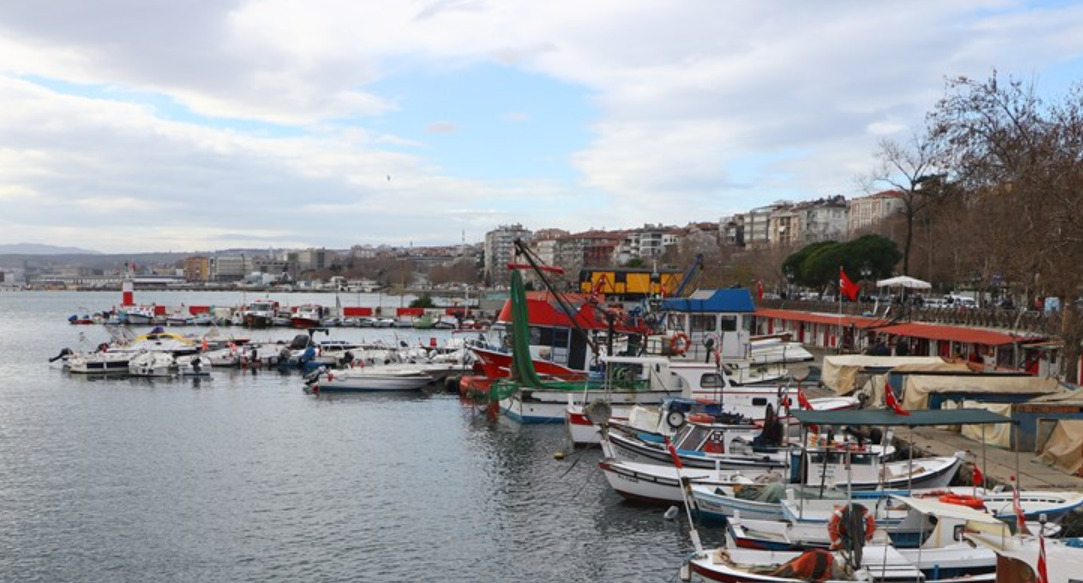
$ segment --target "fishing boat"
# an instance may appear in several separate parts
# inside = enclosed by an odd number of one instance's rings
[[[733,384],[727,371],[715,363],[676,361],[661,357],[601,357],[601,362],[606,365],[607,378],[614,373],[628,375],[627,369],[632,369],[633,374],[648,379],[652,386],[660,388],[668,393],[679,393],[680,397],[709,404],[724,413],[746,417],[762,426],[767,404],[804,403],[816,410],[841,410],[855,408],[859,402],[854,397],[829,397],[804,399],[800,383],[789,383],[782,385],[750,385],[740,386]],[[573,442],[580,445],[600,443],[599,426],[591,422],[585,412],[586,405],[596,399],[608,399],[604,384],[600,391],[584,391],[565,407],[564,416]],[[648,404],[644,399],[634,403],[621,403],[609,399],[612,420],[624,424],[632,417],[632,409]],[[667,423],[670,431],[676,430],[684,421],[683,415],[656,409],[654,414]],[[789,414],[789,406],[776,409],[781,421],[788,426],[797,424]],[[637,414],[642,418],[649,417],[648,413],[641,411]]]
[[[250,303],[242,312],[242,319],[243,325],[249,328],[269,328],[274,326],[274,321],[279,311],[279,302],[272,300],[258,300]]]
[[[764,430],[750,423],[737,425],[708,424],[692,422],[684,425],[674,436],[671,442],[662,435],[640,431],[636,429],[618,424],[610,424],[602,436],[601,447],[606,456],[619,460],[666,465],[674,465],[674,453],[669,451],[668,442],[672,443],[677,459],[687,468],[738,470],[759,474],[774,470],[780,473],[789,472],[789,449],[781,446],[778,440],[761,438]]]
[[[996,579],[993,573],[970,575],[957,579],[948,576],[934,577],[937,570],[933,564],[928,566],[928,576],[921,568],[925,563],[918,564],[891,545],[866,545],[856,568],[848,565],[841,552],[829,552],[821,549],[806,551],[780,551],[724,548],[697,552],[689,562],[692,571],[709,580],[727,583],[801,583],[811,580],[827,583],[865,581],[888,583],[950,581],[964,581],[968,583],[991,582]]]
[[[680,469],[673,466],[634,462],[605,458],[598,465],[610,486],[616,492],[623,497],[637,501],[663,503],[683,503],[682,480],[711,487],[730,487],[756,484],[757,479],[764,479],[765,474],[743,470],[707,469],[696,468]],[[776,474],[777,479],[782,479],[781,474]]]
[[[321,327],[323,319],[327,315],[325,310],[322,306],[315,304],[304,304],[298,307],[289,320],[292,327],[303,329]]]
[[[1071,546],[1065,541],[1027,534],[1006,535],[1001,531],[993,529],[970,529],[965,533],[966,538],[991,550],[997,554],[996,583],[1016,583],[1030,581],[1050,583],[1069,583],[1080,580],[1083,569],[1083,550],[1077,546]]]

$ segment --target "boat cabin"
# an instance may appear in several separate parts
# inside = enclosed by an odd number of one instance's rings
[[[750,351],[753,319],[756,310],[750,291],[744,288],[698,290],[688,297],[663,300],[660,307],[666,335],[653,341],[671,343],[675,335],[683,335],[687,342],[683,355],[687,358],[702,361],[713,355],[713,351],[718,350],[722,359],[747,359]],[[669,346],[648,346],[650,352],[664,353]]]

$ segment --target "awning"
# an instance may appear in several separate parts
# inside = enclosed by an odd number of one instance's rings
[[[791,414],[803,424],[839,426],[901,426],[908,427],[950,425],[1011,423],[1013,419],[982,409],[918,410],[910,411],[910,415],[899,415],[888,409],[865,409],[859,410],[816,411],[806,410],[791,410]]]
[[[931,283],[904,275],[882,280],[878,280],[876,284],[878,288],[887,287],[898,287],[914,289],[931,289]]]
[[[1018,341],[1035,339],[991,330],[953,326],[938,325],[917,323],[908,323],[880,328],[879,332],[892,335],[967,343],[973,343],[993,346],[1010,345]]]

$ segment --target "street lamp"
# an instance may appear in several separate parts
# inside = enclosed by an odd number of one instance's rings
[[[867,282],[872,274],[872,270],[868,264],[869,263],[864,263],[860,269],[860,273],[862,277],[863,282]]]

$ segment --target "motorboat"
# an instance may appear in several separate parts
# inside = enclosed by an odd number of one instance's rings
[[[65,357],[66,366],[69,373],[78,374],[107,374],[112,373],[125,374],[129,373],[129,363],[133,354],[122,352],[97,351],[88,353],[74,352]]]
[[[315,394],[331,392],[373,392],[396,391],[418,391],[434,381],[434,378],[418,369],[406,369],[383,371],[378,367],[364,367],[344,370],[323,370],[308,384],[308,389]]]
[[[167,352],[151,351],[145,351],[132,356],[129,365],[129,373],[131,376],[144,377],[170,377],[174,375],[175,359],[173,355]]]

